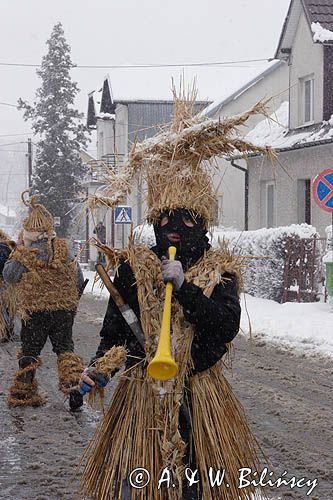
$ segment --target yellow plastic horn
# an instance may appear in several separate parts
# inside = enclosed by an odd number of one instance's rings
[[[166,289],[163,313],[161,329],[159,341],[155,356],[148,366],[148,374],[153,378],[157,380],[168,380],[174,378],[178,372],[178,367],[171,354],[171,337],[170,333],[171,319],[171,303],[173,286],[172,283],[166,283]],[[170,261],[175,260],[176,251],[176,247],[172,246],[168,248]]]

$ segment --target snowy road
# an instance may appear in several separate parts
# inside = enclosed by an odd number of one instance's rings
[[[313,479],[318,478],[319,484],[310,496],[306,496],[306,487],[298,490],[287,488],[266,492],[272,498],[328,500],[332,498],[333,485],[332,468],[332,363],[331,359],[320,357],[307,357],[292,352],[289,347],[284,348],[271,345],[262,337],[251,341],[240,335],[235,343],[236,351],[232,370],[228,376],[246,411],[255,434],[270,460],[267,465],[271,471],[273,466],[279,475],[286,469],[288,477]],[[69,412],[61,394],[57,390],[55,356],[48,345],[43,354],[44,363],[39,373],[43,393],[49,398],[45,407],[35,409],[8,409],[5,403],[5,396],[16,365],[14,357],[15,346],[0,347],[0,424],[1,430],[0,453],[0,499],[27,500],[79,499],[74,491],[76,483],[68,484],[84,446],[94,430],[99,414],[85,406],[84,411],[75,416]],[[82,298],[75,328],[75,338],[78,352],[88,360],[97,344],[99,326],[106,307],[106,302],[87,295]]]

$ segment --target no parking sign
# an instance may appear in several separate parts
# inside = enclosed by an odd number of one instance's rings
[[[332,214],[332,239],[333,237],[333,169],[327,169],[320,173],[314,180],[312,190],[314,199],[317,205],[323,210]],[[332,255],[325,261],[326,269],[326,286],[327,292],[330,297],[333,297],[333,266]],[[327,253],[333,255],[333,239],[332,241],[332,251]]]
[[[316,203],[322,210],[333,213],[333,169],[327,169],[322,172],[315,178],[313,183],[312,190],[313,196]]]

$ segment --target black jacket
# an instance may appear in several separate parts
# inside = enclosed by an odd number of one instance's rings
[[[0,277],[2,274],[2,272],[5,264],[8,259],[11,252],[11,250],[7,244],[5,243],[0,243]]]
[[[211,298],[207,298],[199,287],[185,281],[179,291],[175,292],[175,296],[184,309],[184,316],[194,327],[195,335],[193,340],[191,352],[194,364],[194,373],[203,371],[214,365],[227,351],[226,343],[232,341],[238,332],[239,328],[241,310],[236,290],[237,281],[234,275],[226,273],[222,276],[227,280],[224,285],[217,285],[212,294]],[[94,359],[102,356],[104,352],[114,346],[126,345],[129,351],[128,366],[134,365],[137,361],[145,356],[138,342],[111,298],[110,299],[100,334],[101,341]],[[139,319],[140,314],[134,275],[132,270],[128,264],[123,262],[120,266],[117,275],[114,280],[115,285],[125,301],[134,311]]]

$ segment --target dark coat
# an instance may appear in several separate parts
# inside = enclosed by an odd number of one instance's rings
[[[241,311],[237,291],[237,281],[234,275],[226,273],[222,276],[227,280],[224,285],[220,284],[216,286],[212,294],[211,298],[207,298],[199,287],[185,281],[179,291],[173,294],[183,307],[185,317],[194,327],[195,333],[191,351],[194,364],[194,373],[203,371],[214,365],[227,351],[226,343],[231,342],[238,332],[239,328]],[[137,361],[137,357],[143,358],[145,355],[134,335],[128,326],[111,298],[110,298],[100,334],[101,341],[94,359],[102,356],[104,352],[114,346],[126,345],[129,351],[128,366],[134,365]],[[128,264],[123,262],[120,266],[117,275],[114,280],[115,285],[125,301],[133,310],[140,319],[140,313],[134,275],[132,270]]]
[[[183,307],[185,317],[194,327],[195,333],[191,351],[194,364],[194,374],[203,371],[213,366],[227,351],[226,343],[232,341],[238,332],[239,328],[241,310],[237,293],[237,280],[234,275],[226,273],[223,276],[226,280],[224,285],[217,285],[212,294],[211,298],[207,298],[199,287],[185,281],[179,291],[173,294]],[[139,358],[144,358],[145,354],[111,298],[110,298],[100,334],[101,340],[96,355],[91,362],[100,357],[109,349],[114,346],[126,345],[129,352],[127,367],[136,364]],[[183,402],[180,407],[179,420],[179,431],[186,445],[183,461],[186,467],[196,470],[197,466],[192,440],[191,429],[191,423],[192,405],[190,392],[185,389]],[[140,319],[140,313],[134,274],[128,263],[123,262],[120,266],[117,275],[114,280],[115,285],[125,301]],[[185,481],[183,489],[183,500],[198,500],[202,498],[202,492],[197,490],[197,485],[189,486]]]
[[[98,224],[93,231],[93,233],[97,235],[97,237],[101,243],[105,244],[106,242],[106,229],[104,225],[102,224]]]
[[[0,277],[2,274],[2,272],[5,264],[8,259],[11,252],[11,250],[7,244],[5,243],[0,243]]]

